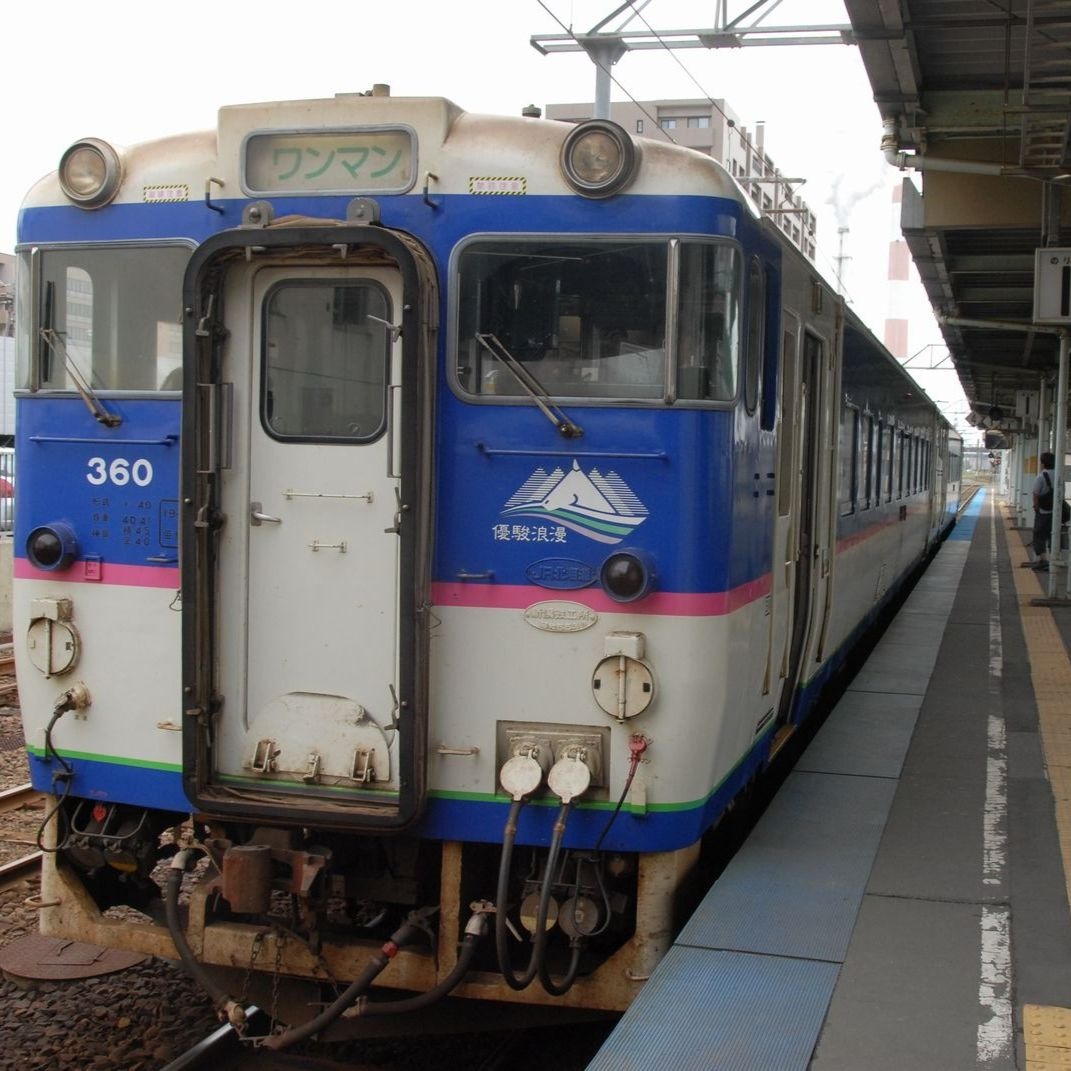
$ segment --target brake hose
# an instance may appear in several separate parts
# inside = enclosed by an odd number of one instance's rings
[[[351,1012],[346,1013],[346,1018],[358,1018],[399,1014],[420,1010],[435,1003],[453,991],[468,971],[477,950],[478,945],[487,928],[486,917],[482,912],[470,917],[455,966],[449,974],[432,989],[413,997],[395,1001],[369,1002],[366,997],[361,997]]]
[[[312,1020],[278,1035],[272,1036],[263,1042],[263,1047],[275,1051],[285,1049],[316,1034],[331,1024],[364,993],[397,954],[403,944],[423,928],[420,913],[414,912],[391,936],[378,952],[374,953],[361,973],[333,1003]]]

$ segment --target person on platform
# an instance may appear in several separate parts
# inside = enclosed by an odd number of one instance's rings
[[[1040,456],[1041,470],[1033,483],[1032,492],[1034,519],[1032,545],[1036,558],[1032,564],[1035,569],[1045,571],[1049,569],[1048,551],[1051,538],[1052,514],[1054,502],[1053,483],[1054,453],[1044,451]],[[1063,510],[1066,517],[1067,507],[1064,503]]]

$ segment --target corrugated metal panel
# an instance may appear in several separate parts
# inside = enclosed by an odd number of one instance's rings
[[[806,1068],[837,978],[837,965],[674,946],[647,984],[643,999],[632,1006],[589,1067],[589,1071],[789,1071]]]
[[[897,784],[891,779],[796,772],[789,776],[747,842],[705,898],[678,938],[678,944],[715,949],[726,949],[839,962],[843,959]]]

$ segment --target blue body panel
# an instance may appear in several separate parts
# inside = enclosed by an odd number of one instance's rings
[[[177,574],[179,530],[178,529],[180,400],[106,399],[103,404],[123,420],[117,428],[107,428],[93,419],[80,397],[24,397],[17,399],[16,560],[25,559],[26,536],[36,527],[62,521],[73,529],[79,543],[79,566],[87,560],[114,566],[156,568]]]
[[[181,772],[130,764],[111,763],[82,758],[69,758],[68,761],[74,771],[69,793],[72,798],[88,798],[105,802],[126,803],[189,814],[191,808],[182,787]],[[59,765],[32,752],[28,755],[31,784],[39,792],[50,793],[54,790],[53,773],[61,772]]]

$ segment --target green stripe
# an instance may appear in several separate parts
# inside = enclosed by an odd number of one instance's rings
[[[182,764],[177,764],[157,762],[149,760],[82,752],[64,749],[56,751],[62,758],[91,761],[129,767],[136,767],[178,773],[182,773]],[[47,756],[44,748],[31,745],[27,745],[27,753],[38,759],[46,760]]]
[[[400,793],[362,789],[352,786],[343,786],[319,784],[311,786],[303,782],[294,782],[282,779],[265,780],[258,778],[247,778],[223,775],[216,778],[216,782],[263,790],[282,789],[298,790],[305,795],[312,795],[315,787],[315,794],[326,794],[343,795],[363,799],[397,801]]]

